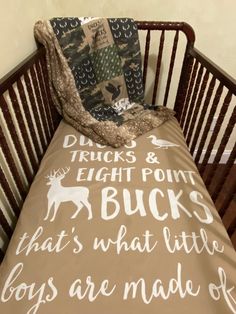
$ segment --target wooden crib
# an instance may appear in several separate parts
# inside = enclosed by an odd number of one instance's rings
[[[187,23],[169,22],[143,22],[137,22],[141,38],[143,57],[143,80],[146,87],[147,101],[174,108],[178,120],[182,128],[189,149],[194,158],[200,173],[232,240],[236,239],[236,212],[234,203],[236,187],[236,180],[234,163],[236,155],[235,130],[236,112],[236,81],[228,75],[194,47],[195,37],[193,29]],[[1,234],[1,242],[0,259],[2,260],[25,198],[39,166],[40,162],[61,119],[53,105],[49,90],[44,47],[40,47],[36,51],[14,69],[0,81],[0,90],[1,122],[0,132],[1,144],[1,167],[0,171],[1,189],[1,208],[0,212]],[[225,155],[225,151],[230,142],[231,146],[224,164],[219,163]],[[223,122],[227,126],[223,131],[221,127]],[[167,46],[169,53],[164,52]],[[182,47],[179,51],[180,40]],[[214,149],[217,143],[218,150]],[[212,133],[213,122],[215,126]]]

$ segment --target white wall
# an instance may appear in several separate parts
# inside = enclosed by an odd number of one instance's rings
[[[236,47],[235,33],[236,27],[235,22],[236,0],[200,0],[196,1],[190,0],[145,0],[141,1],[135,0],[90,0],[86,1],[82,0],[0,0],[0,29],[1,35],[0,62],[0,78],[21,60],[28,55],[35,49],[35,45],[33,35],[33,24],[39,19],[57,16],[129,16],[139,20],[143,19],[150,20],[168,20],[185,21],[189,23],[194,27],[197,36],[196,45],[199,49],[231,75],[236,78],[236,57],[235,59]]]

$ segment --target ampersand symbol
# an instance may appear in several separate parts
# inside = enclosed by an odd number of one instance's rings
[[[152,164],[156,164],[154,163],[158,164],[160,163],[157,158],[154,152],[149,152],[147,153],[146,162]]]

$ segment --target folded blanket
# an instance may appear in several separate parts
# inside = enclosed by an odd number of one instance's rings
[[[148,105],[144,104],[144,90],[142,80],[141,57],[137,26],[132,19],[80,18],[54,18],[49,21],[38,21],[35,26],[35,38],[45,46],[47,54],[47,64],[49,72],[51,93],[55,104],[59,112],[67,122],[78,130],[91,138],[96,142],[117,147],[121,146],[140,135],[158,126],[174,115],[172,111],[164,107]]]

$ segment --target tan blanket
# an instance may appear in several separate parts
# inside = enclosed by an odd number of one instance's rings
[[[144,90],[142,78],[142,70],[140,49],[137,26],[132,19],[124,18],[119,19],[95,18],[54,18],[48,21],[38,21],[35,26],[35,37],[45,46],[47,53],[47,64],[49,72],[51,93],[55,104],[59,112],[69,124],[98,143],[119,147],[140,135],[160,125],[174,115],[172,110],[163,107],[144,104]]]
[[[65,123],[61,123],[48,150],[30,190],[5,258],[0,269],[0,313],[36,314],[144,314],[174,314],[217,314],[236,313],[236,255],[225,230],[185,145],[180,129],[175,121],[168,121],[157,129],[153,130],[122,148],[116,149],[96,144]]]

